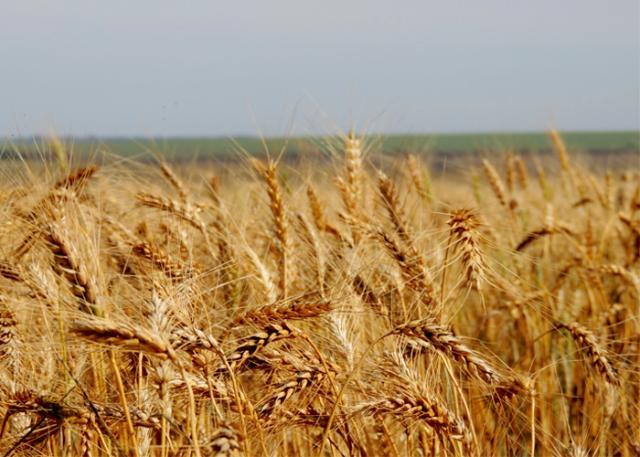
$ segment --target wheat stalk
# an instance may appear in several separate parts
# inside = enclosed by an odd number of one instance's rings
[[[177,191],[181,201],[184,203],[186,203],[188,199],[188,195],[184,185],[177,175],[173,171],[169,165],[166,162],[162,161],[160,163],[160,168],[163,175],[166,179]]]
[[[498,200],[501,206],[507,207],[507,197],[505,188],[503,183],[497,172],[491,163],[487,160],[483,160],[482,162],[485,175],[490,186],[494,194]]]
[[[118,323],[101,319],[95,319],[91,320],[79,321],[73,323],[69,329],[69,331],[86,340],[97,343],[119,347],[126,350],[141,351],[159,358],[164,359],[176,360],[176,355],[168,342],[163,340],[161,337],[133,324]]]
[[[409,154],[407,158],[407,166],[412,183],[420,197],[426,202],[430,203],[432,199],[432,192],[430,186],[430,180],[421,172],[416,155]]]
[[[499,372],[495,366],[477,352],[470,348],[465,344],[449,329],[440,325],[436,325],[426,320],[417,320],[402,325],[395,328],[390,334],[403,335],[412,338],[418,342],[425,344],[425,347],[439,352],[454,360],[464,366],[469,373],[488,384],[493,385],[503,385],[507,383],[508,379]]]
[[[605,350],[598,341],[594,334],[589,330],[583,326],[575,322],[568,324],[562,322],[556,321],[553,327],[557,330],[567,330],[573,339],[579,346],[587,354],[589,363],[593,365],[598,373],[610,384],[616,386],[620,386],[620,380],[618,376],[618,372],[609,358]]]
[[[413,246],[413,240],[408,228],[409,226],[400,204],[398,194],[394,184],[384,173],[380,172],[378,174],[378,187],[381,194],[383,203],[387,212],[388,216],[401,240],[409,246]]]
[[[267,188],[273,222],[274,233],[276,244],[276,251],[278,254],[277,262],[279,270],[279,279],[278,286],[280,294],[280,298],[284,299],[287,297],[288,277],[288,260],[289,250],[288,223],[281,190],[276,175],[276,164],[270,159],[266,166],[254,159],[253,164],[255,169],[260,173],[264,180]]]
[[[455,244],[455,248],[462,250],[462,260],[465,270],[466,283],[479,290],[483,280],[485,265],[484,258],[477,239],[477,229],[480,225],[477,215],[473,211],[466,209],[462,209],[453,211],[447,223],[450,227],[450,238]]]
[[[423,421],[438,432],[449,438],[470,443],[470,433],[463,422],[444,406],[426,397],[400,391],[397,395],[361,404],[355,408],[352,414],[380,415],[389,414],[396,416],[404,420],[416,420]]]
[[[99,312],[98,301],[99,296],[94,278],[90,277],[83,263],[80,262],[78,255],[63,235],[54,226],[50,226],[45,234],[45,240],[49,249],[53,255],[53,268],[60,276],[64,278],[69,285],[73,295],[78,301],[82,310],[95,314]]]
[[[278,324],[276,323],[267,325],[262,331],[243,338],[242,343],[229,353],[226,358],[231,369],[237,369],[243,365],[249,358],[255,355],[259,352],[266,346],[280,340],[294,338],[298,334],[287,324],[284,322]]]
[[[328,301],[317,301],[293,300],[292,301],[279,304],[272,304],[252,309],[244,313],[235,319],[231,327],[239,325],[253,324],[262,325],[272,322],[279,322],[289,320],[314,319],[325,315],[329,313],[334,309],[334,305]]]

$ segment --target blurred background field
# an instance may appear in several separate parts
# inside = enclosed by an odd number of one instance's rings
[[[172,137],[163,139],[137,138],[76,138],[66,142],[77,156],[107,152],[127,157],[144,157],[150,153],[163,155],[167,160],[176,161],[211,160],[233,160],[239,157],[239,151],[253,155],[263,155],[267,150],[273,153],[284,149],[287,158],[308,154],[320,154],[331,138],[318,136],[308,137],[271,137],[263,139],[257,136],[241,136],[237,137]],[[525,154],[548,153],[551,149],[551,142],[546,132],[524,133],[412,134],[372,135],[366,136],[366,142],[371,150],[385,154],[410,153],[418,154],[427,153],[436,155],[488,153],[492,151],[511,150]],[[640,155],[640,131],[578,131],[561,133],[573,150],[583,153],[596,154],[602,157],[612,155]],[[0,141],[1,158],[15,157],[18,151],[22,157],[39,157],[44,149],[45,138],[20,138]]]

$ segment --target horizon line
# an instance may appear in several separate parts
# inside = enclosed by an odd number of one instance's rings
[[[142,134],[130,135],[106,135],[92,134],[76,135],[72,134],[66,135],[40,134],[13,136],[0,136],[0,142],[17,141],[21,142],[33,140],[56,138],[85,141],[90,140],[106,141],[121,140],[181,140],[204,139],[259,139],[270,140],[339,137],[344,133],[327,134],[263,135],[242,133],[244,134],[196,134],[146,135]],[[549,133],[552,129],[543,129],[541,130],[530,130],[454,131],[428,132],[393,132],[387,133],[375,132],[369,133],[361,132],[356,135],[364,137],[403,137],[458,136],[497,136],[543,134]],[[576,134],[637,133],[640,137],[640,126],[636,129],[623,128],[619,129],[555,129],[564,134]]]

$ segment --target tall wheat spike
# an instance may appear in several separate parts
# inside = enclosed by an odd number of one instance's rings
[[[257,161],[253,162],[255,168],[262,176],[265,182],[269,199],[271,212],[273,220],[273,227],[276,244],[276,251],[278,255],[279,280],[278,284],[280,295],[283,299],[287,297],[288,275],[288,253],[289,249],[288,222],[280,188],[277,178],[275,161],[269,160],[266,166]]]

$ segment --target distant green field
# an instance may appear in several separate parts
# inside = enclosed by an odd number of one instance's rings
[[[77,139],[70,142],[75,152],[88,153],[102,151],[107,151],[126,156],[147,155],[151,152],[164,154],[172,159],[183,159],[215,157],[232,157],[237,155],[240,149],[252,154],[258,154],[266,151],[263,143],[258,137],[237,137],[233,138],[171,138],[155,140],[144,138],[135,138]],[[382,151],[390,153],[405,151],[447,153],[461,153],[482,150],[511,149],[538,151],[550,149],[550,140],[545,132],[533,133],[434,134],[424,134],[369,136],[365,141],[373,151]],[[560,132],[570,149],[591,152],[640,152],[640,131],[617,131],[613,132]],[[295,137],[290,139],[278,138],[269,138],[264,142],[271,153],[276,153],[286,144],[286,152],[292,154],[308,151],[328,150],[330,144],[339,144],[335,138],[321,137]],[[13,142],[0,140],[0,150],[4,153],[16,148],[33,151],[38,141],[21,139]]]

